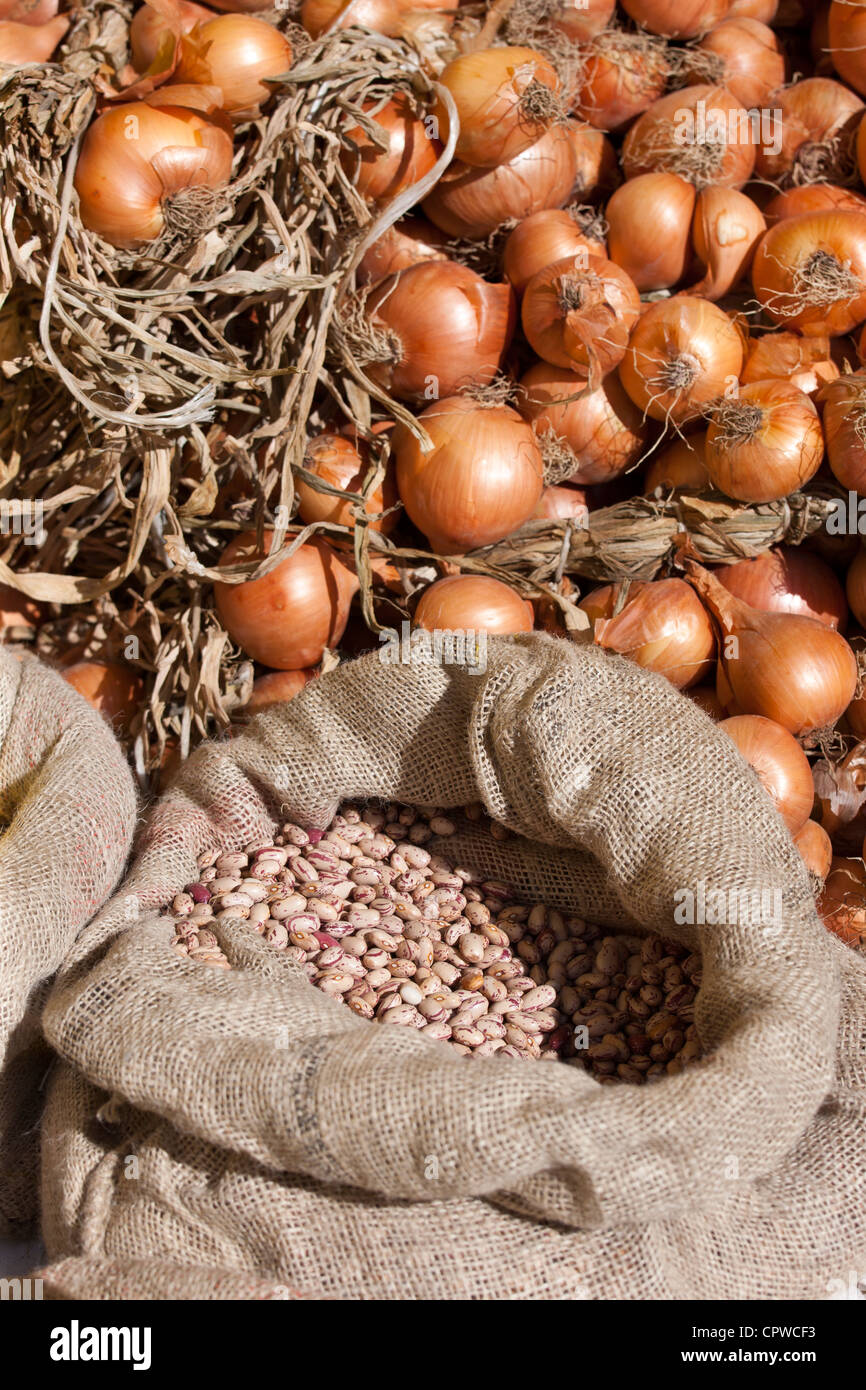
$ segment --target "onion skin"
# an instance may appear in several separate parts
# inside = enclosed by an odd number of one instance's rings
[[[838,336],[849,332],[866,318],[866,215],[844,209],[786,219],[770,228],[758,245],[752,267],[752,281],[756,296],[770,319],[789,329],[795,329],[807,336],[823,335]],[[811,280],[805,291],[797,279],[811,276],[815,255],[828,256],[850,276],[850,283],[841,286],[836,294],[829,290],[830,299],[822,298],[819,285],[813,291]],[[819,302],[812,302],[816,294]]]
[[[844,633],[847,625],[848,609],[843,589],[832,569],[818,557],[795,546],[781,546],[766,551],[755,559],[746,559],[714,569],[714,577],[734,596],[750,606],[763,612],[792,613],[811,618]]]
[[[693,38],[715,27],[728,15],[732,0],[622,0],[622,7],[630,17],[650,31],[668,38],[681,39]]]
[[[552,97],[559,91],[560,80],[551,63],[540,52],[524,47],[485,48],[460,55],[447,64],[439,76],[439,83],[449,90],[454,100],[460,121],[460,130],[455,150],[455,158],[475,168],[490,168],[511,160],[539,139],[551,123],[552,116],[535,118],[526,107],[524,94],[532,83],[547,87]],[[438,98],[433,107],[443,144],[447,143],[450,126],[447,108]]]
[[[142,694],[142,682],[140,676],[124,663],[87,660],[75,663],[61,671],[62,676],[96,710],[122,733],[128,731],[141,702]]]
[[[776,195],[763,208],[764,217],[768,227],[774,226],[779,221],[813,212],[823,212],[838,209],[866,212],[866,197],[852,189],[824,183],[812,183],[784,190]]]
[[[724,494],[737,500],[755,503],[766,502],[786,497],[809,481],[819,469],[824,455],[824,439],[817,411],[807,396],[786,381],[769,380],[742,387],[737,399],[721,404],[712,416],[707,435],[706,464],[713,485]]]
[[[371,118],[388,138],[389,148],[384,151],[374,144],[367,132],[357,125],[346,132],[345,139],[349,145],[341,152],[341,164],[362,198],[375,205],[389,202],[403,191],[420,181],[434,166],[443,149],[439,142],[429,137],[423,121],[416,115],[406,95],[400,94],[377,111],[375,102],[364,103],[362,109],[371,114]]]
[[[524,333],[533,350],[548,363],[567,369],[588,368],[591,383],[607,373],[620,362],[626,349],[630,330],[637,320],[640,310],[639,294],[628,275],[611,260],[578,254],[544,268],[529,280],[523,295],[521,318]]]
[[[434,582],[423,591],[413,617],[413,624],[429,631],[476,632],[507,635],[531,631],[534,625],[534,614],[531,605],[507,585],[491,577],[479,575],[453,575]]]
[[[715,305],[697,298],[679,297],[651,304],[642,315],[632,332],[628,348],[619,367],[620,380],[634,403],[653,418],[680,425],[699,416],[710,402],[722,395],[731,382],[738,379],[743,360],[743,345],[739,334],[723,311]]]
[[[814,800],[814,789],[810,764],[797,740],[777,723],[761,716],[741,715],[721,721],[719,726],[733,741],[745,759],[752,766],[793,836],[800,831],[810,816]]]
[[[439,401],[421,413],[419,420],[432,440],[433,448],[425,452],[416,436],[401,425],[394,432],[398,490],[411,520],[429,540],[433,550],[442,555],[457,554],[501,540],[530,519],[543,489],[543,461],[532,429],[508,406],[482,406],[466,397],[458,396]]]
[[[626,34],[619,30],[609,30],[602,33],[582,50],[582,66],[580,83],[572,105],[574,113],[603,131],[618,131],[646,109],[664,93],[670,74],[670,65],[666,57],[664,45],[656,47],[647,42],[646,36]]]
[[[568,212],[551,209],[541,211],[522,220],[508,236],[503,255],[503,272],[517,293],[521,295],[532,276],[555,262],[583,251],[590,257],[605,258],[605,245],[583,234],[574,219]]]
[[[0,21],[0,65],[24,66],[49,62],[68,29],[70,22],[68,16],[59,15],[43,24],[36,25],[11,21]]]
[[[756,153],[756,174],[763,179],[775,182],[793,178],[799,169],[805,178],[816,173],[832,182],[843,170],[835,167],[846,154],[825,148],[820,154],[817,146],[825,146],[835,138],[848,144],[863,115],[863,102],[845,86],[828,78],[813,76],[773,93],[772,101],[777,113],[774,117],[774,137],[772,142],[759,143]],[[776,152],[773,147],[780,142],[781,148]]]
[[[691,560],[684,563],[691,581],[715,619],[721,634],[716,692],[728,710],[733,702],[742,714],[759,714],[776,721],[797,737],[836,723],[852,700],[858,682],[857,661],[843,636],[816,620],[789,614],[759,612],[733,597],[716,578]]]
[[[776,16],[778,8],[778,0],[732,0],[729,17],[750,17],[769,25]]]
[[[325,649],[335,647],[345,629],[352,597],[358,586],[357,576],[346,568],[333,548],[315,537],[263,577],[236,584],[214,583],[214,596],[218,615],[230,637],[254,660],[275,670],[298,670],[319,664]],[[222,567],[263,558],[253,532],[239,534],[228,544],[219,562]],[[274,533],[266,531],[264,553],[269,553]]]
[[[834,857],[818,905],[818,910],[826,928],[840,938],[847,946],[859,946],[866,937],[866,866],[861,859]]]
[[[839,370],[831,356],[830,340],[827,336],[804,338],[797,334],[782,332],[769,332],[750,342],[747,359],[741,375],[741,383],[745,385],[772,379],[786,380],[806,394],[814,397],[839,376]]]
[[[10,21],[30,26],[35,25],[44,25],[56,16],[59,8],[59,0],[0,0],[0,21]]]
[[[191,187],[216,188],[228,182],[232,164],[232,138],[220,120],[192,110],[167,105],[158,107],[143,102],[114,106],[98,116],[86,133],[74,178],[83,224],[115,246],[133,249],[159,236],[166,226],[166,201]],[[137,138],[126,138],[130,129],[137,133]]]
[[[691,261],[691,228],[696,196],[694,186],[674,174],[663,172],[650,172],[628,180],[611,197],[604,212],[608,225],[608,245],[610,257],[625,270],[641,293],[673,286],[683,278]]]
[[[617,154],[609,138],[601,131],[586,123],[568,120],[562,128],[567,133],[576,161],[575,181],[566,201],[580,203],[595,203],[603,201],[621,182]]]
[[[174,32],[171,21],[148,4],[143,4],[133,17],[129,34],[132,64],[137,72],[142,73],[149,68],[156,58],[163,38]],[[187,33],[196,25],[216,17],[212,10],[188,0],[178,0],[178,17],[182,33]]]
[[[476,169],[455,160],[422,204],[423,211],[432,222],[449,236],[478,240],[488,235],[510,218],[520,220],[542,210],[560,207],[569,197],[578,173],[572,139],[566,127],[556,125],[525,151],[492,169]]]
[[[35,631],[41,623],[43,616],[42,606],[12,586],[0,583],[0,641],[17,640],[17,630],[21,630],[26,635]]]
[[[443,233],[424,218],[412,216],[405,218],[385,231],[363,256],[356,270],[356,283],[360,286],[376,283],[399,271],[426,261],[447,261],[446,239]]]
[[[305,524],[324,521],[355,528],[354,508],[361,499],[360,494],[367,468],[358,451],[349,440],[334,434],[321,434],[308,442],[304,463],[307,470],[348,494],[345,500],[317,491],[301,477],[296,480],[296,491],[299,502],[299,515]],[[397,501],[396,486],[390,473],[386,473],[384,481],[373,491],[364,508],[367,515],[374,516],[394,507]],[[393,512],[379,520],[369,522],[371,529],[387,535],[396,524],[400,514]]]
[[[575,42],[583,42],[603,31],[610,21],[615,11],[615,0],[565,0],[562,4],[550,14],[548,21],[554,29],[562,33]]]
[[[823,403],[823,423],[830,469],[844,488],[866,495],[866,373],[853,373],[839,378],[825,386],[820,397]]]
[[[781,87],[785,79],[785,60],[773,31],[765,24],[753,18],[743,16],[728,18],[703,37],[698,45],[698,51],[717,57],[723,63],[723,73],[718,79],[746,109],[762,106],[770,93]]]
[[[581,525],[587,525],[589,512],[586,493],[583,489],[567,484],[553,484],[545,487],[540,500],[533,514],[532,520],[550,519],[555,520],[573,518]]]
[[[172,81],[182,84],[215,85],[223,90],[222,109],[236,118],[255,113],[273,97],[274,89],[267,79],[277,78],[289,70],[293,55],[290,43],[279,31],[265,21],[249,15],[224,14],[194,28],[181,38],[178,62]]]
[[[651,496],[658,490],[664,495],[672,491],[685,491],[695,493],[710,491],[712,486],[705,464],[706,430],[682,438],[677,437],[650,462],[644,481],[644,495]]]
[[[830,6],[828,21],[828,32],[830,55],[836,70],[842,79],[862,95],[866,95],[866,62],[863,57],[866,44],[866,8],[861,4],[853,4],[846,0],[835,0]]]
[[[640,412],[627,395],[616,376],[610,375],[594,390],[575,400],[567,399],[586,390],[586,383],[579,374],[539,361],[523,376],[518,404],[521,414],[531,423],[539,436],[550,433],[564,440],[575,455],[576,467],[569,481],[586,485],[606,482],[624,473],[642,454],[648,431]]]
[[[816,879],[825,880],[830,870],[833,856],[832,844],[827,833],[818,822],[809,819],[793,837],[794,843],[808,870]]]
[[[301,22],[307,33],[316,38],[332,27],[336,32],[351,27],[365,28],[390,37],[398,37],[403,33],[406,23],[414,14],[429,11],[446,13],[457,8],[458,0],[350,0],[304,0],[301,10]],[[256,0],[255,9],[271,8],[272,0],[260,5]],[[228,8],[228,4],[212,0],[216,8]]]
[[[716,646],[712,624],[699,599],[682,579],[665,579],[631,586],[624,606],[616,616],[596,617],[594,624],[594,639],[597,645],[626,656],[640,666],[664,676],[679,689],[698,683],[711,675]],[[590,596],[593,611],[613,612],[620,585],[610,585]],[[585,600],[579,605],[593,617],[593,613]]]
[[[267,672],[255,680],[249,700],[241,712],[242,718],[251,717],[277,705],[282,704],[293,698],[317,675],[317,671],[310,669]]]
[[[757,206],[750,198],[736,190],[711,188],[702,189],[697,201],[692,226],[692,241],[697,258],[706,265],[706,273],[698,283],[689,287],[687,293],[715,302],[722,298],[748,274],[759,240],[766,230],[765,220]]]
[[[751,177],[755,162],[755,143],[747,112],[729,92],[717,86],[698,84],[668,94],[654,102],[634,123],[626,134],[622,150],[622,163],[627,178],[654,171],[672,172],[692,182],[699,188],[709,185],[739,188]],[[725,129],[725,139],[709,138],[717,126]]]
[[[369,364],[368,374],[394,396],[417,404],[456,394],[462,387],[491,384],[497,373],[503,355],[511,340],[516,322],[515,294],[509,285],[488,283],[468,267],[455,263],[425,262],[400,273],[375,288],[367,301],[367,315],[374,327],[386,326],[403,348],[395,361]]]

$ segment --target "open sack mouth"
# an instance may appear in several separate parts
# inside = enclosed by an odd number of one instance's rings
[[[182,956],[211,967],[232,968],[211,926],[217,921],[244,921],[273,948],[301,966],[313,985],[363,1018],[413,1028],[467,1056],[560,1060],[584,1067],[606,1085],[620,1080],[639,1084],[677,1073],[701,1056],[694,1018],[694,1003],[701,980],[700,957],[681,943],[653,934],[606,933],[603,927],[539,902],[519,902],[517,889],[442,855],[459,826],[438,808],[425,810],[393,805],[342,807],[324,833],[286,822],[271,843],[252,842],[237,852],[206,851],[198,857],[200,877],[174,898],[169,909],[176,923],[173,949]],[[461,812],[457,821],[502,843],[510,834],[474,803]]]

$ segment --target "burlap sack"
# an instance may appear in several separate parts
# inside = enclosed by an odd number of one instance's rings
[[[118,897],[81,936],[46,1006],[46,1032],[65,1061],[53,1079],[46,1120],[43,1205],[51,1290],[58,1296],[237,1297],[248,1279],[251,1296],[366,1298],[821,1298],[866,1262],[863,1200],[866,965],[819,924],[805,870],[772,806],[726,736],[664,681],[606,653],[538,635],[491,642],[486,674],[430,666],[384,667],[374,654],[313,683],[292,703],[255,720],[244,738],[199,750],[152,815],[137,862]],[[710,1055],[702,1065],[648,1087],[606,1087],[566,1063],[462,1058],[413,1031],[366,1022],[310,986],[301,970],[239,922],[218,933],[235,969],[213,971],[171,952],[172,924],[156,910],[193,876],[196,852],[215,843],[235,847],[270,830],[278,812],[310,825],[325,825],[340,799],[366,796],[454,807],[476,798],[525,840],[461,840],[460,857],[514,881],[522,891],[611,924],[631,920],[702,948],[706,965],[695,1018]],[[779,890],[780,923],[673,927],[675,893],[703,882],[721,889]],[[134,894],[142,915],[130,925],[127,905]]]
[[[0,646],[0,1056],[0,1234],[22,1236],[34,1216],[38,1194],[38,1138],[36,1130],[41,1100],[40,1086],[51,1056],[41,1038],[40,1015],[49,982],[82,926],[94,915],[118,880],[129,853],[137,806],[131,774],[109,727],[64,680],[29,654]]]

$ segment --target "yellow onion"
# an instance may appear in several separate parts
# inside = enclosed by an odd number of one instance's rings
[[[621,584],[604,586],[579,604],[594,620],[594,642],[607,650],[622,654],[643,668],[662,674],[676,687],[682,689],[706,679],[711,672],[716,646],[712,624],[698,597],[683,580],[674,578],[631,585],[619,612],[614,612],[620,597]]]
[[[623,167],[628,179],[654,170],[678,174],[700,188],[710,185],[739,188],[751,177],[755,161],[754,133],[748,113],[731,93],[721,87],[699,84],[670,93],[654,102],[630,127],[625,137],[622,153]]]
[[[767,550],[755,558],[745,559],[714,569],[714,577],[734,596],[754,608],[767,612],[788,612],[815,619],[844,633],[847,622],[848,609],[843,589],[832,569],[819,557],[796,546],[782,546]]]
[[[300,13],[302,26],[314,39],[329,30],[337,31],[352,27],[364,28],[391,37],[398,37],[404,32],[407,23],[416,13],[443,12],[446,20],[452,18],[447,12],[457,9],[458,0],[304,0]],[[219,3],[218,8],[226,7]]]
[[[205,22],[215,17],[213,10],[188,0],[176,0],[175,20],[169,19],[167,12],[147,4],[142,5],[132,19],[129,35],[132,63],[137,72],[144,72],[155,60],[165,37],[189,32],[196,24]]]
[[[562,128],[568,135],[576,161],[575,179],[568,201],[579,203],[602,203],[621,181],[616,152],[610,140],[603,132],[584,122],[568,120]]]
[[[214,583],[216,610],[229,636],[249,657],[275,670],[296,670],[318,665],[326,648],[335,647],[345,629],[352,597],[358,586],[357,576],[347,568],[333,548],[317,537],[303,545],[264,576],[236,584]],[[241,533],[228,544],[220,560],[221,568],[261,560],[269,553],[274,533],[267,531],[264,537],[264,552],[259,550],[255,533]]]
[[[349,440],[339,435],[326,433],[308,440],[303,467],[318,478],[343,492],[343,498],[316,490],[311,483],[300,477],[296,483],[300,518],[306,524],[323,521],[351,527],[355,526],[355,511],[362,500],[361,492],[367,468],[359,452]],[[368,497],[363,509],[368,516],[382,518],[368,522],[371,529],[385,533],[393,529],[399,517],[395,511],[386,516],[380,515],[395,507],[397,500],[396,487],[390,472]]]
[[[828,37],[830,57],[837,72],[843,80],[861,94],[866,95],[866,5],[852,0],[833,0],[830,6],[828,21]]]
[[[772,197],[762,210],[768,227],[787,218],[800,216],[806,213],[831,211],[837,208],[841,209],[866,212],[866,197],[852,189],[824,183],[811,183],[786,189]]]
[[[604,212],[608,225],[608,245],[611,258],[626,271],[640,292],[669,288],[682,279],[691,261],[691,228],[696,196],[694,186],[672,173],[652,172],[629,179],[613,193]]]
[[[532,349],[548,363],[569,369],[586,368],[592,385],[618,364],[626,349],[630,332],[640,313],[640,297],[628,275],[610,260],[578,252],[538,271],[526,286],[522,301],[521,316],[524,333]]]
[[[545,486],[540,500],[533,514],[532,520],[548,520],[573,519],[581,526],[587,525],[589,513],[586,493],[583,489],[567,484],[553,484]]]
[[[786,380],[812,397],[839,376],[839,370],[831,356],[830,339],[826,336],[804,338],[797,334],[784,332],[769,332],[750,342],[746,362],[741,377],[743,385],[774,378]]]
[[[733,0],[728,14],[728,18],[741,17],[747,17],[755,19],[769,25],[776,16],[779,5],[779,0]]]
[[[866,743],[859,742],[836,763],[823,759],[816,762],[813,773],[818,808],[814,814],[830,837],[836,852],[846,854],[860,852],[866,832]]]
[[[859,946],[866,938],[866,866],[861,858],[846,858],[834,856],[818,905],[818,910],[826,928],[850,946]]]
[[[695,37],[711,29],[728,15],[732,0],[622,0],[623,8],[629,16],[644,28],[668,38],[682,39]]]
[[[772,95],[774,133],[772,141],[759,142],[756,154],[756,172],[761,178],[774,181],[813,182],[819,179],[832,183],[848,175],[853,163],[851,151],[852,139],[863,116],[863,102],[843,84],[824,77],[815,77],[800,80]]]
[[[55,17],[59,8],[59,0],[0,0],[0,21],[11,21],[26,25],[43,25]]]
[[[438,261],[447,260],[447,241],[444,234],[423,218],[410,216],[389,227],[372,245],[363,256],[356,270],[356,281],[359,286],[375,283],[411,266],[426,261]]]
[[[318,673],[312,669],[284,670],[268,672],[260,676],[254,681],[251,694],[242,711],[242,716],[246,718],[260,713],[276,705],[282,704],[295,697]]]
[[[543,484],[543,460],[531,427],[510,407],[482,405],[464,396],[439,400],[418,417],[433,446],[425,451],[417,437],[401,424],[394,433],[398,490],[409,517],[439,554],[457,554],[499,541],[520,527],[531,516],[541,495]]]
[[[817,411],[808,396],[787,382],[775,379],[743,386],[738,395],[721,401],[713,412],[708,430],[705,462],[714,487],[736,500],[758,503],[781,499],[801,487],[819,470],[824,454],[823,433]]]
[[[766,228],[765,220],[756,204],[744,194],[734,189],[708,187],[702,190],[697,199],[692,227],[692,242],[696,256],[706,267],[705,276],[697,283],[689,287],[687,292],[715,302],[724,297],[748,272],[758,243]]]
[[[45,23],[37,25],[12,21],[0,21],[0,65],[5,64],[20,66],[45,63],[51,60],[55,50],[67,32],[70,22],[68,16],[59,15]]]
[[[721,395],[738,378],[743,359],[743,345],[738,331],[720,307],[701,299],[686,296],[653,303],[645,310],[632,332],[628,348],[619,368],[620,379],[632,400],[652,418],[680,425],[699,416],[707,405]]]
[[[422,593],[413,616],[414,625],[429,631],[474,632],[508,635],[532,630],[535,621],[532,605],[506,584],[487,576],[466,574],[448,576],[429,585]]]
[[[769,794],[792,836],[800,831],[810,816],[815,797],[810,764],[800,745],[788,731],[772,720],[757,715],[742,715],[720,721],[719,727],[731,738],[746,761],[752,766],[765,790]]]
[[[84,660],[66,667],[62,672],[63,678],[94,708],[122,733],[128,732],[142,701],[142,679],[128,664],[98,660]]]
[[[377,360],[367,367],[370,376],[399,398],[419,403],[452,395],[470,385],[488,385],[497,374],[502,357],[512,337],[516,319],[514,292],[508,284],[490,284],[469,268],[459,263],[429,261],[412,266],[374,287],[366,303],[366,314],[372,330],[383,341]]]
[[[720,634],[717,692],[726,709],[735,704],[738,713],[764,715],[798,737],[835,723],[850,703],[857,685],[857,663],[850,646],[839,633],[817,620],[793,614],[761,612],[741,602],[728,592],[720,582],[694,562],[687,560],[684,565],[693,585],[715,619]]]
[[[456,159],[473,167],[490,168],[511,160],[541,137],[549,127],[558,111],[557,95],[561,80],[544,54],[523,46],[484,49],[462,54],[447,64],[439,76],[439,83],[449,91],[456,105],[460,126],[455,152]],[[446,104],[438,99],[433,108],[443,143],[447,142],[450,125]]]
[[[232,137],[220,115],[208,116],[191,109],[139,102],[111,107],[96,119],[86,133],[74,178],[83,224],[117,247],[134,248],[160,235],[182,212],[189,190],[218,189],[230,178],[232,163]]]
[[[32,635],[43,619],[42,606],[11,586],[0,583],[0,641],[15,641]]]
[[[823,403],[823,422],[830,468],[843,487],[866,495],[866,373],[860,372],[841,376],[824,387],[820,397]]]
[[[815,877],[822,880],[826,878],[830,871],[833,853],[831,841],[827,833],[820,824],[810,818],[793,837],[794,843],[810,873]]]
[[[582,376],[540,361],[522,377],[519,409],[541,438],[550,434],[564,443],[574,455],[575,465],[570,481],[586,485],[605,482],[622,474],[639,459],[645,443],[647,429],[640,412],[627,395],[615,375],[607,376],[595,390],[589,391]]]
[[[172,81],[183,84],[217,86],[222,92],[221,108],[236,117],[254,113],[273,96],[274,88],[269,80],[286,73],[292,63],[292,48],[285,36],[265,21],[246,14],[224,14],[194,28],[181,38],[178,63]]]
[[[755,294],[766,314],[775,322],[809,336],[846,334],[866,318],[866,214],[843,209],[789,218],[771,227],[758,244],[752,266],[752,281]]]
[[[455,160],[422,204],[423,210],[432,222],[450,236],[478,240],[488,235],[509,219],[519,220],[544,209],[560,207],[570,195],[576,176],[576,165],[572,139],[566,126],[555,125],[527,149],[492,169],[477,169]]]
[[[712,68],[713,80],[722,85],[747,109],[765,105],[769,95],[783,84],[785,76],[785,60],[773,31],[765,24],[753,18],[742,16],[727,19],[704,36],[697,46],[697,51]]]
[[[582,48],[580,77],[571,109],[579,116],[603,131],[617,131],[645,110],[664,93],[671,72],[666,43],[643,34],[630,34],[617,29],[604,31]]]
[[[421,180],[434,166],[441,153],[441,144],[429,136],[424,122],[416,113],[408,97],[401,93],[377,110],[374,102],[366,102],[363,107],[388,141],[388,147],[384,150],[377,146],[365,130],[357,125],[348,130],[345,137],[347,144],[341,155],[341,163],[361,196],[368,202],[380,203],[389,201]]]
[[[644,494],[651,497],[658,489],[664,495],[672,491],[685,491],[695,493],[710,490],[711,484],[705,462],[706,430],[683,437],[677,437],[650,462],[644,482]]]
[[[615,0],[564,0],[549,13],[548,21],[552,28],[564,34],[574,42],[582,42],[590,39],[605,29],[612,17],[615,9]]]
[[[562,210],[550,209],[541,211],[521,220],[507,238],[503,255],[503,271],[518,294],[522,293],[529,281],[537,272],[556,262],[584,251],[588,257],[605,258],[605,247],[603,242],[585,235],[571,213]]]

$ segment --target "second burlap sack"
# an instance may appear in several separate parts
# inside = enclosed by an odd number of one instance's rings
[[[0,645],[0,1235],[26,1236],[35,1217],[38,1195],[38,1122],[42,1099],[41,1086],[51,1058],[41,1035],[41,1010],[50,980],[81,928],[94,915],[118,881],[130,849],[137,810],[133,779],[121,750],[106,722],[58,675],[29,653]]]
[[[291,703],[256,719],[242,738],[199,750],[152,814],[131,876],[79,941],[48,1001],[46,1031],[63,1060],[53,1080],[46,1119],[44,1202],[48,1292],[72,1297],[599,1298],[823,1298],[866,1267],[866,1232],[858,1187],[866,1156],[866,964],[821,927],[803,865],[771,803],[726,736],[663,680],[595,649],[538,635],[491,642],[486,673],[419,665],[389,668],[372,655],[316,681]],[[695,1017],[707,1060],[649,1087],[602,1086],[575,1065],[464,1058],[412,1031],[366,1022],[310,986],[303,972],[239,921],[217,929],[232,970],[211,970],[171,951],[172,924],[159,910],[194,874],[197,853],[271,834],[277,817],[320,827],[346,798],[380,798],[452,808],[476,800],[523,839],[500,842],[469,835],[443,849],[514,883],[523,897],[559,905],[596,921],[660,931],[704,952],[704,974]],[[774,920],[674,926],[674,904],[701,887],[780,895]]]

